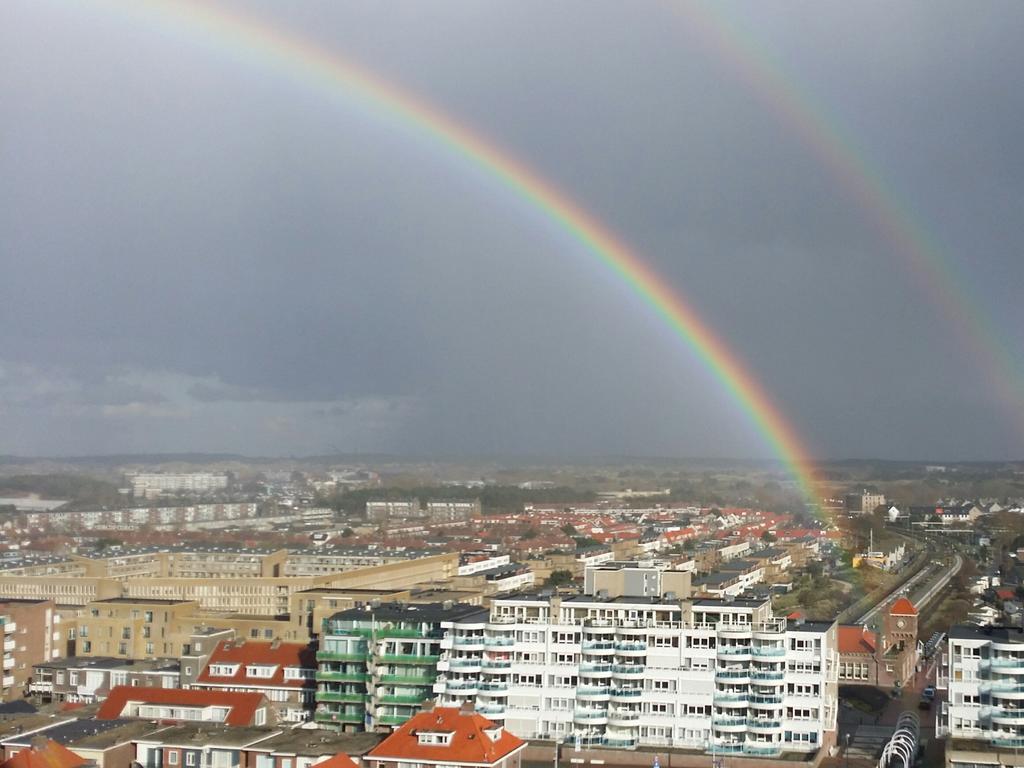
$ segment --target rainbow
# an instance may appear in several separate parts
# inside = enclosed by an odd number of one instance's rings
[[[994,394],[1004,403],[1011,418],[1016,419],[1024,435],[1024,371],[1007,343],[1001,340],[986,311],[967,293],[968,280],[963,277],[933,235],[921,223],[908,202],[899,198],[877,165],[861,150],[836,119],[764,48],[750,32],[728,16],[726,3],[668,1],[668,10],[678,12],[705,47],[764,107],[816,157],[821,165],[867,216],[875,228],[902,258],[909,278],[920,286],[944,316],[960,347],[972,355]]]
[[[120,11],[164,31],[175,32],[218,51],[224,51],[337,95],[382,117],[415,130],[470,167],[481,171],[555,224],[638,297],[689,348],[720,383],[753,424],[766,445],[794,477],[806,500],[816,507],[821,497],[810,454],[799,435],[740,360],[698,315],[684,297],[665,283],[641,258],[607,228],[534,171],[448,115],[332,51],[279,30],[258,19],[188,0],[173,3],[168,0],[109,0]]]

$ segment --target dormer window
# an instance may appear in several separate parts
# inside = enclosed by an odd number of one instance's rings
[[[267,679],[273,677],[277,667],[276,665],[248,665],[246,668],[246,676],[254,678],[258,678]]]
[[[417,735],[419,745],[430,745],[447,746],[451,744],[453,733],[449,732],[437,732],[419,731]]]
[[[493,741],[498,741],[502,737],[503,727],[501,726],[496,726],[496,727],[484,730],[484,733]]]
[[[237,673],[240,666],[239,664],[211,664],[209,667],[210,676],[232,677]]]

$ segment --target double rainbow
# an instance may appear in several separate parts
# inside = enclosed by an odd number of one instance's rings
[[[343,98],[420,133],[468,165],[481,171],[554,223],[634,293],[683,341],[721,384],[755,427],[766,445],[789,470],[808,502],[816,506],[821,499],[810,456],[804,443],[752,374],[699,316],[681,294],[666,283],[634,251],[588,213],[534,171],[448,115],[332,51],[279,30],[260,20],[192,1],[132,0],[114,3],[119,10],[165,30],[176,31],[194,41],[247,60]]]

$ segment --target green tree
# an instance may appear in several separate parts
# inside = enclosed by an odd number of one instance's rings
[[[545,586],[552,587],[556,587],[573,583],[575,579],[571,571],[563,569],[553,571],[545,582]]]

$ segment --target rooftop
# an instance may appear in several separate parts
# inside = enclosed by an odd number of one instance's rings
[[[256,749],[285,754],[306,755],[318,755],[337,752],[360,756],[367,753],[383,740],[385,734],[375,733],[334,733],[322,730],[288,729],[262,741],[257,745]]]
[[[211,745],[231,747],[243,747],[261,742],[281,732],[277,729],[264,727],[231,727],[209,723],[189,723],[167,727],[151,732],[150,737],[143,740],[162,743],[166,745],[187,747]]]

